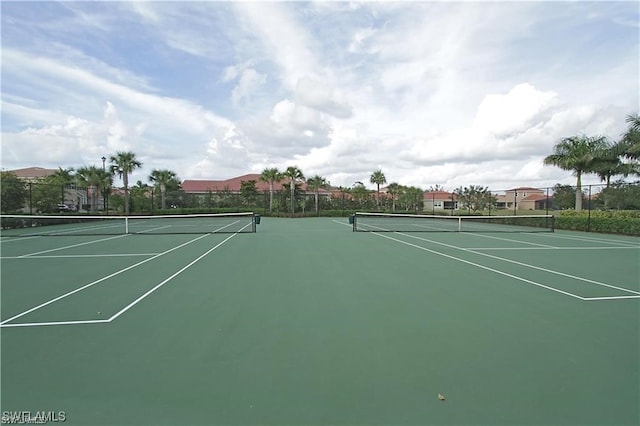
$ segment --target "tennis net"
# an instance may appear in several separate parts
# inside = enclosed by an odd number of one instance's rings
[[[372,213],[357,212],[351,217],[353,231],[376,232],[512,232],[554,232],[554,215],[491,216],[450,216],[428,215]]]
[[[151,235],[166,234],[196,234],[219,233],[241,233],[256,232],[256,225],[259,221],[259,216],[250,211],[243,213],[167,215],[147,216],[99,216],[67,215],[1,215],[0,220],[2,229],[1,236],[47,236],[143,234]]]

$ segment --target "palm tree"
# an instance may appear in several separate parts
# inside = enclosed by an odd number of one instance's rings
[[[155,185],[159,187],[161,194],[161,208],[164,209],[166,208],[166,192],[167,186],[173,183],[177,182],[177,174],[170,170],[164,169],[160,170],[158,169],[154,169],[149,176],[149,181],[155,183]]]
[[[319,188],[326,188],[328,184],[325,178],[318,175],[316,175],[311,178],[307,180],[308,187],[314,191],[315,199],[315,203],[316,215],[319,215]]]
[[[283,174],[284,176],[289,178],[290,185],[291,205],[291,211],[292,217],[294,216],[295,204],[295,183],[299,180],[304,179],[304,176],[301,170],[296,166],[289,166]]]
[[[607,145],[606,138],[601,136],[595,137],[590,137],[582,135],[564,138],[557,143],[554,147],[554,153],[544,158],[543,163],[546,165],[554,165],[564,170],[572,171],[577,180],[576,185],[576,211],[582,211],[582,174],[593,172],[597,164],[598,159],[601,158],[606,149]]]
[[[627,116],[626,121],[629,125],[629,129],[623,136],[620,146],[621,150],[620,154],[629,159],[637,161],[640,160],[640,114],[636,114]]]
[[[594,172],[600,177],[601,181],[606,182],[606,188],[610,187],[611,176],[621,176],[626,177],[632,174],[636,174],[640,173],[640,165],[632,162],[623,162],[620,156],[624,156],[627,148],[624,139],[614,144],[607,143],[607,147],[596,161],[594,166]]]
[[[380,185],[386,183],[386,178],[383,172],[379,169],[374,172],[370,177],[370,182],[377,185],[377,198],[376,203],[378,208],[379,208],[380,202]]]
[[[275,182],[279,182],[283,179],[283,174],[276,168],[265,168],[262,172],[260,176],[260,180],[268,183],[269,185],[270,196],[269,201],[269,211],[271,214],[273,205],[274,185]]]
[[[392,199],[392,211],[395,211],[396,205],[396,198],[401,192],[401,187],[402,186],[397,183],[393,182],[388,185],[388,193],[391,195]]]
[[[625,121],[630,124],[629,125],[629,130],[632,131],[640,131],[640,114],[631,114],[627,116]]]
[[[125,152],[121,151],[116,153],[116,155],[110,157],[110,170],[112,174],[118,174],[118,176],[122,178],[124,189],[124,197],[125,215],[129,215],[129,199],[128,176],[130,174],[136,169],[141,168],[142,163],[135,158],[135,154],[131,152]]]
[[[105,184],[105,176],[107,173],[101,169],[95,166],[82,166],[76,172],[76,180],[84,186],[86,186],[90,196],[90,202],[91,210],[96,210],[97,204],[97,197],[101,190],[104,190]]]
[[[60,166],[51,176],[52,180],[61,185],[67,186],[74,182],[73,168],[64,169]]]
[[[368,206],[370,198],[370,191],[366,189],[366,188],[362,182],[358,181],[359,182],[355,182],[351,190],[351,194],[354,200],[357,207],[364,208],[369,208]]]

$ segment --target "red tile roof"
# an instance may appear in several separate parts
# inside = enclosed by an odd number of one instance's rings
[[[269,191],[269,183],[260,180],[260,174],[246,174],[241,176],[236,177],[225,180],[184,180],[182,183],[182,189],[188,193],[201,193],[225,191],[240,192],[242,182],[252,180],[256,181],[256,189],[261,192]],[[288,184],[289,178],[285,178],[279,182],[274,182],[274,190],[277,191],[284,189],[282,184]],[[305,182],[301,186],[302,190],[309,191]],[[320,189],[319,193],[329,193],[328,190]]]
[[[40,178],[52,175],[58,170],[56,169],[47,169],[39,167],[30,167],[28,168],[24,168],[20,169],[10,170],[8,171],[14,173],[18,177],[24,179],[29,179]]]
[[[545,191],[539,188],[529,187],[517,187],[519,188],[515,188],[507,190],[505,192],[524,191],[535,191],[539,193],[543,193]]]
[[[443,191],[425,191],[423,197],[424,201],[429,201],[436,200],[440,201],[444,200],[447,201],[456,200],[457,198],[456,194],[453,194],[449,192]]]

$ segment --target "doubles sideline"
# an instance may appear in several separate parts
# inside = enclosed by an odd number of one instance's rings
[[[167,283],[185,271],[212,252],[217,249],[237,235],[239,233],[235,233],[230,235],[221,242],[208,250],[170,276],[166,279],[159,283],[109,318],[105,319],[65,321],[40,322],[30,323],[9,323],[28,314],[72,295],[139,266],[186,246],[208,236],[210,234],[205,234],[158,254],[108,275],[76,289],[45,302],[0,322],[0,328],[17,327],[48,326],[53,325],[88,324],[103,323],[110,323]]]

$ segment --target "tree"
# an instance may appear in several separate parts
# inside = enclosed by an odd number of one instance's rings
[[[290,203],[291,201],[291,213],[293,218],[295,211],[295,190],[296,182],[305,178],[301,170],[296,166],[289,166],[283,174],[284,176],[289,178],[290,194],[291,198]]]
[[[475,212],[486,209],[495,204],[496,200],[495,196],[489,191],[488,187],[470,185],[469,187],[459,187],[454,192],[462,203],[461,207],[469,210]]]
[[[629,131],[640,131],[640,114],[631,114],[627,116],[625,121],[629,124]]]
[[[607,145],[606,138],[601,136],[597,137],[590,137],[582,135],[564,138],[557,143],[554,147],[554,153],[546,157],[543,161],[545,165],[553,165],[559,167],[564,170],[572,171],[577,180],[576,187],[576,211],[582,211],[582,175],[585,173],[590,173],[594,171],[597,161],[605,150]]]
[[[384,173],[379,169],[372,173],[370,177],[370,182],[377,185],[377,197],[376,202],[378,209],[380,205],[380,185],[381,185],[387,182]]]
[[[0,173],[0,209],[2,213],[9,213],[21,210],[24,206],[27,195],[26,184],[13,173],[4,171]]]
[[[149,194],[153,195],[152,191],[152,187],[145,183],[140,180],[138,180],[135,185],[131,188],[130,193],[130,207],[131,211],[138,212],[147,212],[152,210],[152,198]]]
[[[327,182],[325,178],[318,175],[316,175],[311,178],[307,180],[307,184],[310,189],[314,191],[315,199],[315,205],[316,215],[319,215],[319,189],[327,187]]]
[[[283,178],[283,174],[276,168],[266,168],[261,172],[260,180],[268,183],[269,185],[270,198],[269,199],[269,212],[272,212],[273,203],[274,185],[275,182],[280,182]]]
[[[640,114],[636,114],[627,116],[626,121],[629,125],[628,131],[624,134],[622,139],[619,144],[620,150],[619,154],[628,159],[634,161],[640,161]]]
[[[366,188],[362,182],[356,182],[351,190],[351,194],[355,202],[357,207],[364,208],[368,208],[370,203],[370,195],[371,195],[370,191]]]
[[[612,208],[620,210],[636,210],[640,209],[640,183],[629,183],[622,181],[611,183],[611,186],[602,190],[601,195],[598,199],[603,198],[604,208]]]
[[[396,207],[396,200],[398,195],[400,195],[401,191],[401,187],[402,186],[397,183],[393,182],[388,185],[388,193],[391,195],[392,199],[392,211],[395,211]]]
[[[136,169],[141,168],[142,163],[136,159],[135,154],[131,152],[117,152],[115,156],[111,156],[109,161],[113,164],[110,165],[110,170],[112,174],[117,174],[123,180],[124,194],[124,199],[125,215],[129,215],[129,199],[128,176]]]
[[[160,190],[161,198],[161,209],[166,209],[166,193],[167,189],[176,190],[180,188],[180,183],[175,172],[165,169],[160,170],[155,168],[148,177],[149,181],[155,183],[155,188]]]
[[[416,187],[400,186],[400,192],[399,201],[406,211],[412,210],[416,212],[422,210],[423,201],[423,197],[424,191],[420,188]]]
[[[106,187],[111,185],[111,175],[107,172],[95,166],[83,166],[76,171],[76,179],[81,185],[86,186],[91,198],[90,202],[91,210],[97,210],[97,202],[98,194],[103,193]]]
[[[73,184],[75,179],[73,172],[73,168],[62,169],[64,168],[60,167],[53,174],[48,177],[50,182],[53,184],[58,184],[61,186],[67,186]]]
[[[240,191],[241,195],[249,206],[253,204],[258,193],[255,180],[249,180],[247,181],[241,181],[241,186]]]
[[[607,144],[607,146],[604,150],[598,157],[594,163],[594,172],[600,177],[601,181],[605,182],[607,188],[610,186],[612,177],[617,176],[621,176],[626,177],[632,174],[640,174],[640,165],[634,162],[623,162],[621,158],[625,151],[625,147],[623,141],[620,141],[615,144]]]
[[[575,207],[575,190],[572,186],[568,185],[556,184],[553,188],[553,204],[554,208],[559,209],[571,209]]]

